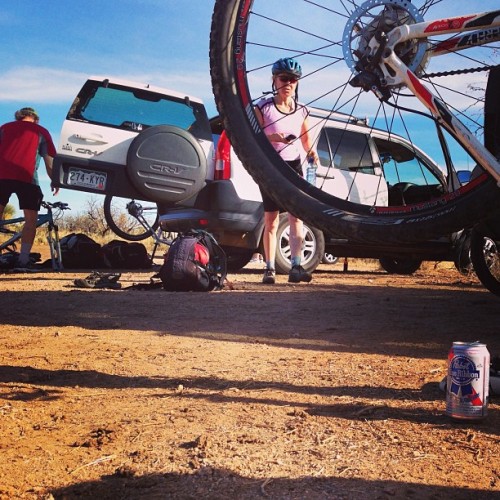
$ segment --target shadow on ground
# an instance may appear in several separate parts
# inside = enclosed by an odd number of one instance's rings
[[[69,500],[75,498],[98,498],[102,500],[137,499],[177,499],[234,500],[253,500],[257,498],[271,498],[277,500],[311,500],[368,498],[387,499],[391,498],[475,500],[479,498],[486,500],[498,498],[498,493],[474,489],[473,484],[469,490],[411,483],[338,478],[322,479],[306,477],[295,480],[284,478],[244,478],[228,471],[207,467],[199,469],[191,474],[167,474],[136,477],[132,468],[119,468],[114,475],[103,477],[100,481],[77,484],[50,492],[56,500]]]

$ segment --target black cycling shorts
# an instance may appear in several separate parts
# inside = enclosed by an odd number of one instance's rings
[[[22,210],[30,210],[39,211],[40,209],[43,196],[40,186],[37,185],[16,180],[6,179],[0,179],[0,205],[4,206],[7,205],[12,194],[16,194],[19,202],[19,208]]]
[[[282,208],[277,205],[274,200],[267,195],[262,189],[260,189],[263,201],[264,212],[271,212],[282,211]],[[302,177],[303,176],[301,160],[299,159],[291,161],[285,161],[289,166]]]

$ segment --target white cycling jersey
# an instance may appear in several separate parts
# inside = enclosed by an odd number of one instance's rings
[[[290,113],[283,113],[277,108],[273,97],[269,97],[261,100],[257,105],[263,117],[263,128],[266,134],[281,133],[285,134],[285,136],[290,135],[300,138],[303,123],[309,113],[307,107],[300,103],[295,102],[295,110]],[[300,158],[300,153],[301,141],[300,139],[292,141],[288,144],[281,142],[276,142],[270,141],[275,149],[285,161],[292,161]]]

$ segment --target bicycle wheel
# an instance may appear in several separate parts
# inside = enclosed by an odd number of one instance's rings
[[[152,202],[136,202],[142,211],[140,210],[142,216],[151,227],[151,230],[143,226],[138,219],[129,213],[128,205],[132,200],[111,195],[106,195],[104,202],[104,213],[105,219],[110,229],[118,236],[129,241],[140,241],[152,236],[152,232],[158,228],[159,219],[158,208],[156,204]]]
[[[359,64],[373,37],[382,30],[403,24],[443,18],[450,13],[469,12],[471,2],[431,0],[369,0],[363,4],[352,0],[312,1],[290,0],[284,10],[280,0],[216,0],[212,21],[210,45],[211,78],[216,102],[228,135],[237,154],[256,181],[285,209],[314,226],[343,237],[368,243],[392,243],[422,240],[449,233],[470,225],[500,204],[500,192],[492,177],[479,168],[474,180],[463,186],[457,181],[456,170],[473,168],[477,163],[429,114],[416,98],[402,85],[391,85],[381,80],[368,84],[360,77]],[[459,52],[452,50],[453,41],[443,36],[433,36],[428,43],[411,40],[395,50],[398,55],[480,140],[484,141],[484,99],[488,69],[499,62],[498,34],[491,32],[490,43]],[[312,186],[289,169],[277,154],[258,125],[253,108],[263,94],[271,94],[271,65],[281,57],[293,57],[302,64],[303,72],[298,89],[302,104],[321,109],[312,131],[321,161],[317,187]],[[347,159],[340,152],[353,130],[365,134],[370,163],[366,165],[356,158]],[[378,180],[368,202],[358,202],[353,194],[368,169]],[[328,180],[333,177],[351,179],[347,192],[339,194]],[[333,120],[347,132],[331,142],[325,130]],[[414,185],[417,176],[421,196],[409,200],[404,197],[416,188],[409,186],[407,193],[399,193],[401,183]],[[493,0],[481,4],[481,10],[494,9]],[[378,96],[356,85],[382,90]],[[394,144],[405,145],[406,153],[401,155]],[[443,56],[429,57],[438,52],[435,47],[442,48]]]
[[[15,236],[17,232],[21,232],[22,228],[22,224],[17,227],[15,226],[4,227],[4,226],[0,227],[0,253],[10,253],[18,251],[17,245],[15,241],[9,244],[6,243],[14,236]]]
[[[470,249],[471,259],[475,273],[483,285],[491,292],[500,296],[500,242],[489,235],[486,235],[475,229],[471,232]]]

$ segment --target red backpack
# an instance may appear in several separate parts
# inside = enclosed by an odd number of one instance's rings
[[[172,291],[209,291],[223,288],[227,272],[227,260],[224,252],[211,234],[201,230],[192,230],[185,233],[179,234],[170,247],[166,255],[164,263],[159,271],[159,275],[165,290]]]

